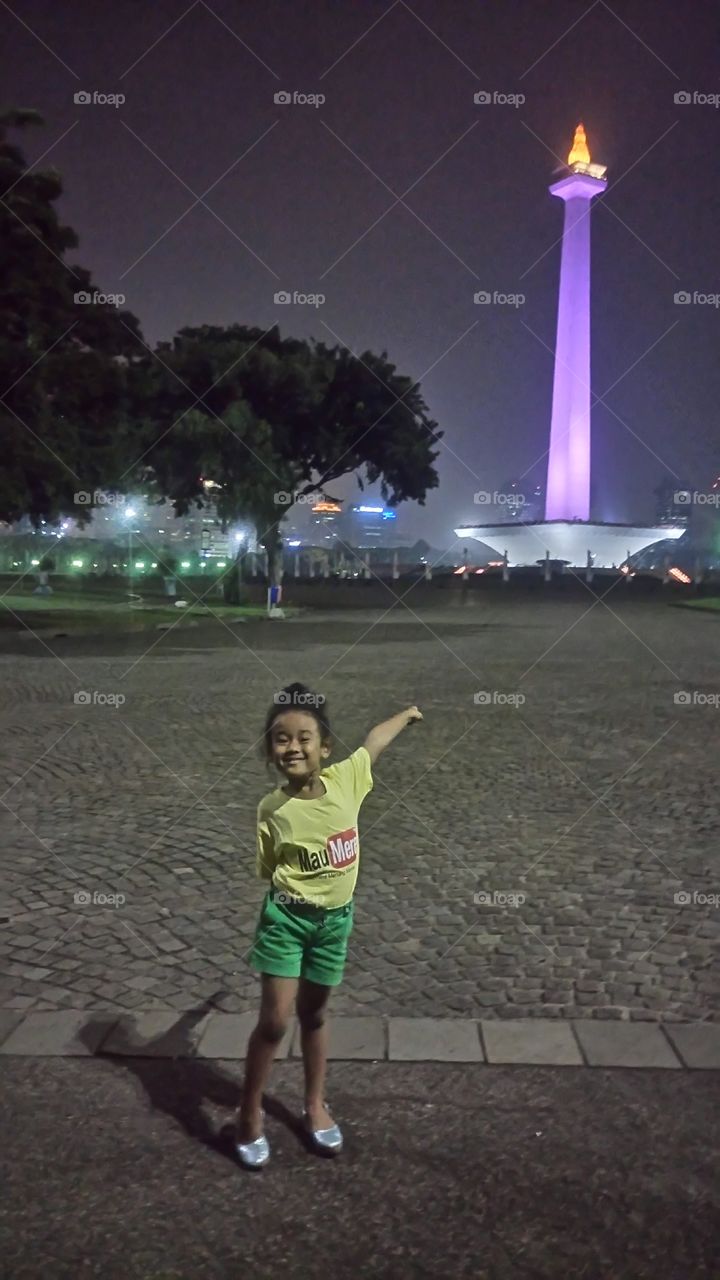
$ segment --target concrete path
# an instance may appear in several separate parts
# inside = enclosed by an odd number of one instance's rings
[[[508,1022],[455,1019],[356,1017],[331,1017],[329,1058],[342,1061],[439,1062],[533,1065],[720,1070],[720,1024],[653,1024],[526,1019]],[[256,1014],[225,1014],[203,1006],[184,1015],[155,1011],[119,1016],[70,1010],[24,1014],[0,1011],[0,1057],[83,1057],[95,1055],[242,1060]],[[277,1056],[301,1057],[299,1029],[293,1022]]]
[[[297,1125],[302,1100],[300,1063],[278,1063],[266,1107],[272,1161],[260,1174],[248,1174],[235,1164],[228,1122],[236,1102],[240,1070],[237,1062],[203,1059],[168,1061],[122,1055],[102,1059],[3,1058],[0,1062],[0,1255],[3,1280],[226,1280],[237,1277],[292,1280],[414,1280],[716,1280],[720,1272],[720,1193],[715,1163],[720,1135],[720,1078],[714,1073],[676,1071],[572,1070],[548,1067],[485,1067],[472,1064],[331,1063],[327,1097],[345,1133],[345,1152],[332,1162],[307,1151]]]

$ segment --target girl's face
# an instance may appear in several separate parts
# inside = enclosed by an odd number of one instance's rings
[[[321,761],[330,755],[330,745],[322,742],[318,723],[310,713],[297,710],[289,710],[277,716],[271,727],[271,747],[273,763],[288,780],[295,784],[302,785],[320,770]]]

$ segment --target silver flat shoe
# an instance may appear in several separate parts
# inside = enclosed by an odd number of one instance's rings
[[[338,1155],[342,1149],[343,1139],[341,1130],[337,1124],[324,1129],[313,1130],[309,1127],[307,1111],[303,1113],[306,1127],[316,1150],[324,1155]]]
[[[269,1142],[264,1134],[250,1143],[240,1143],[236,1141],[235,1148],[239,1161],[246,1169],[260,1169],[268,1162],[270,1155]],[[264,1111],[261,1118],[265,1119]]]

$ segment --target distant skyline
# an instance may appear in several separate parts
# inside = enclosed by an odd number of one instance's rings
[[[584,121],[593,158],[608,166],[608,189],[592,213],[592,353],[593,419],[593,515],[606,520],[646,520],[655,515],[654,488],[667,472],[682,485],[708,486],[720,468],[719,394],[720,258],[717,233],[719,109],[706,99],[716,93],[716,7],[703,0],[688,11],[671,0],[553,4],[509,3],[492,7],[432,0],[354,3],[206,0],[119,0],[107,7],[78,0],[69,8],[40,0],[0,5],[0,39],[11,56],[3,79],[6,104],[40,109],[47,125],[18,137],[30,160],[59,168],[66,188],[58,211],[81,238],[70,258],[91,270],[99,288],[124,295],[151,345],[190,324],[279,325],[282,333],[386,353],[401,372],[419,380],[429,410],[445,433],[438,462],[440,484],[425,506],[403,505],[402,529],[441,548],[454,542],[452,527],[478,521],[474,492],[499,490],[510,477],[544,484],[550,421],[562,208],[547,192],[554,170],[566,157],[577,121]],[[279,291],[325,295],[320,306],[275,303]],[[77,93],[123,94],[123,104],[74,102]],[[524,302],[475,304],[477,294],[524,296]],[[341,499],[362,500],[353,480],[331,486]],[[273,101],[277,94],[324,95],[324,103]]]

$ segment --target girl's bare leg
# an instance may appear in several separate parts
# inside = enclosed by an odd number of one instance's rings
[[[328,1029],[325,1017],[327,1005],[332,988],[311,982],[301,977],[297,999],[297,1013],[301,1028],[301,1041],[305,1075],[305,1108],[312,1129],[327,1129],[334,1123],[325,1106],[324,1094],[328,1046]]]
[[[263,1133],[262,1112],[262,1098],[269,1076],[275,1054],[287,1028],[298,987],[298,979],[284,978],[263,974],[261,1004],[258,1023],[251,1035],[248,1044],[242,1097],[237,1120],[237,1140],[242,1143],[254,1142]]]

